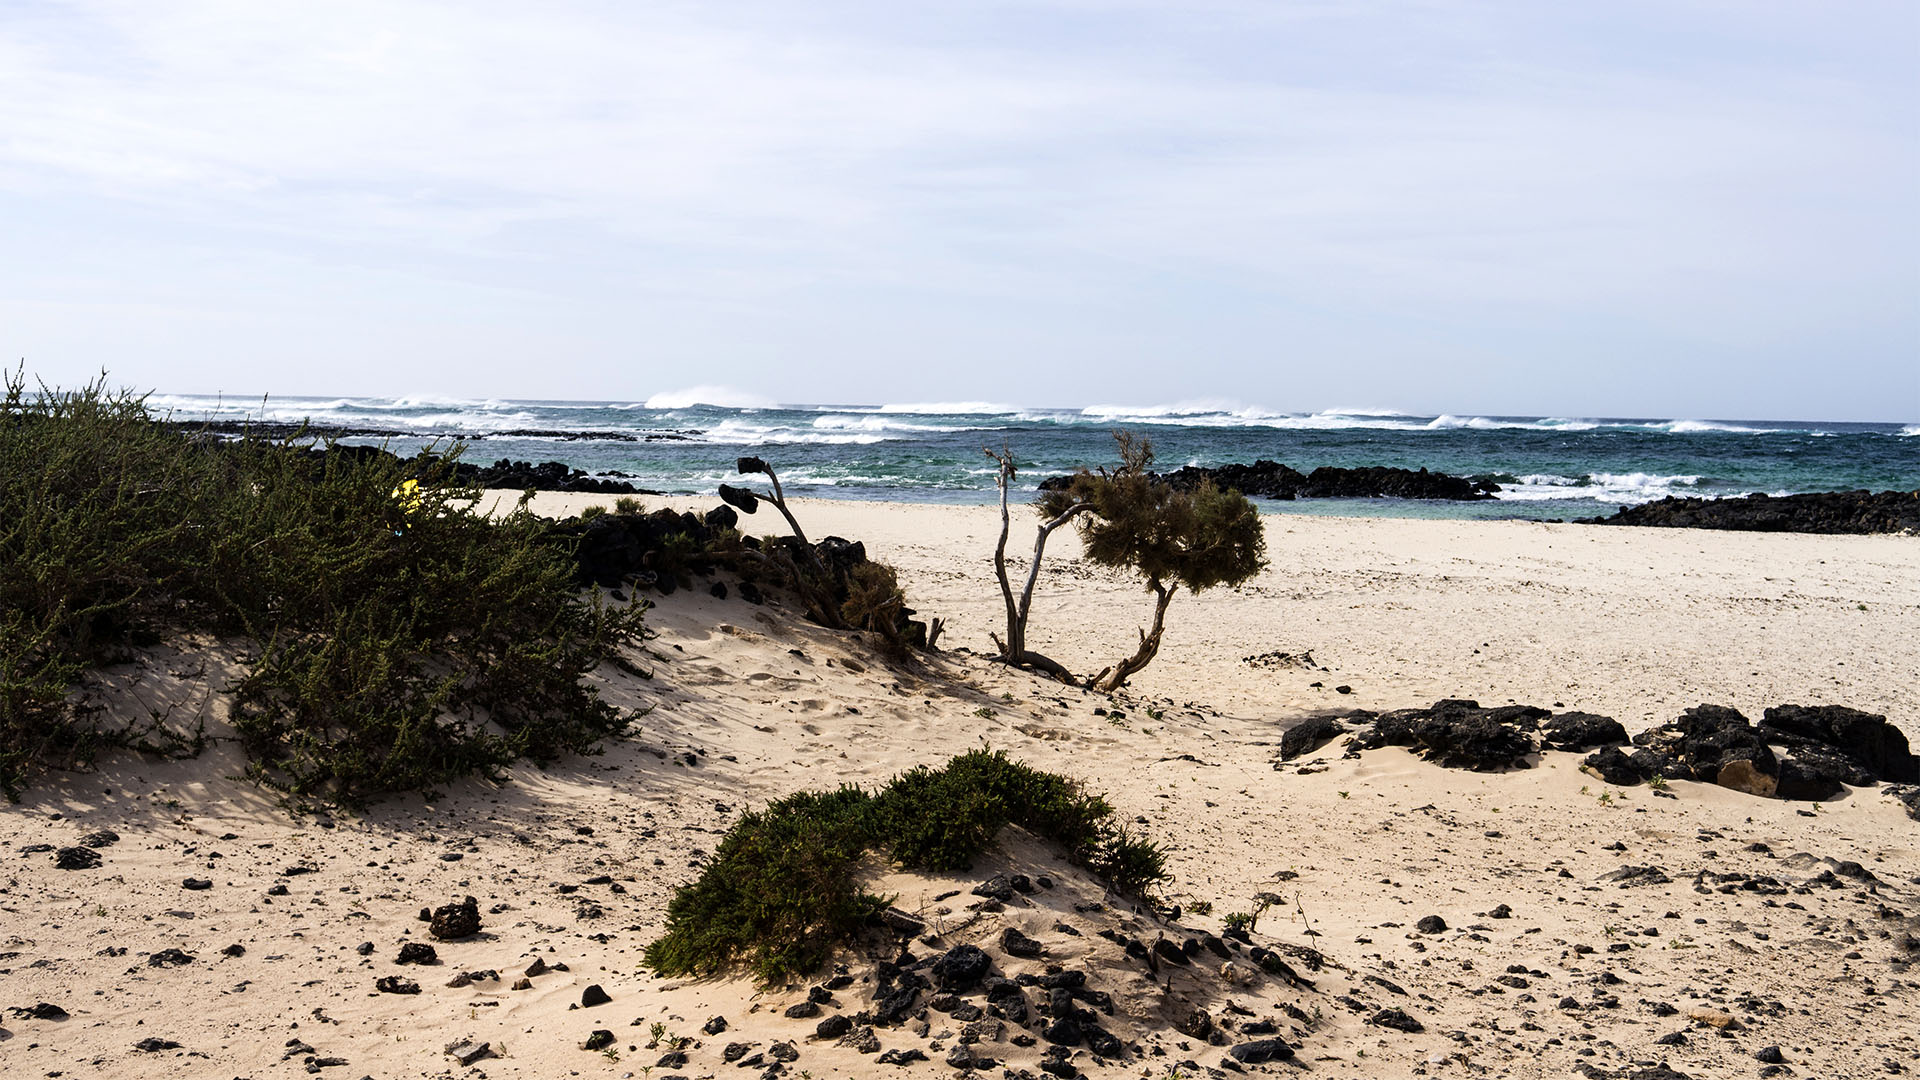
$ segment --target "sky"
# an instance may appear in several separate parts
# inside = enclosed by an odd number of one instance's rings
[[[0,0],[0,357],[55,386],[94,378],[167,393],[401,395],[637,400],[698,385],[780,402],[1005,401],[1038,406],[1217,398],[1275,409],[1380,408],[1436,413],[1920,421],[1920,5],[1897,1],[1044,0],[729,2],[333,0],[321,5],[249,0]]]

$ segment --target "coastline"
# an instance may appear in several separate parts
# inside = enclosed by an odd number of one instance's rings
[[[1179,597],[1171,608],[1161,657],[1137,677],[1135,693],[1195,699],[1248,716],[1282,716],[1333,708],[1398,708],[1459,696],[1578,708],[1613,715],[1634,731],[1706,700],[1749,710],[1811,697],[1887,715],[1920,741],[1909,687],[1920,684],[1920,544],[1909,537],[1772,534],[1540,522],[1314,516],[1273,513],[1261,502],[1271,567],[1245,587]],[[792,506],[810,536],[861,539],[873,557],[895,564],[912,605],[948,620],[943,645],[989,654],[1003,615],[990,560],[999,528],[999,508],[795,498]],[[1148,613],[1147,595],[1134,580],[1074,561],[1079,541],[1065,529],[1051,539],[1035,602],[1034,645],[1077,671],[1094,671],[1126,647]],[[533,512],[564,518],[612,498],[538,492]],[[1241,658],[1273,652],[1310,653],[1325,671],[1248,666]],[[1024,561],[1032,542],[1032,509],[1015,504],[1007,556]],[[756,535],[784,535],[779,516],[765,509],[739,526]],[[710,498],[646,498],[645,507],[705,512]],[[519,493],[489,492],[494,506],[511,503]],[[1205,675],[1183,678],[1178,671],[1198,665]]]
[[[0,843],[20,856],[5,886],[13,1005],[58,1004],[68,1019],[5,1018],[7,1057],[35,1076],[87,1062],[99,1077],[280,1075],[518,1077],[737,1074],[721,1057],[728,1042],[796,1048],[789,1076],[952,1076],[940,1057],[900,1068],[812,1034],[815,1023],[785,1017],[807,986],[756,988],[744,979],[655,979],[638,968],[674,887],[690,882],[740,813],[797,791],[878,782],[984,744],[1084,781],[1167,849],[1186,926],[1210,933],[1263,890],[1285,894],[1260,931],[1327,958],[1311,993],[1194,967],[1181,985],[1219,1019],[1287,1023],[1283,1001],[1316,1018],[1284,1029],[1317,1076],[1627,1075],[1661,1061],[1687,1077],[1751,1077],[1766,1045],[1814,1075],[1869,1074],[1920,1049],[1904,936],[1920,932],[1920,844],[1902,807],[1865,787],[1813,807],[1684,782],[1663,799],[1578,772],[1579,755],[1546,752],[1532,769],[1488,775],[1441,768],[1394,747],[1344,759],[1336,744],[1277,769],[1276,744],[1286,726],[1322,709],[1412,707],[1444,696],[1587,709],[1639,730],[1706,700],[1757,713],[1781,702],[1832,703],[1883,713],[1920,744],[1910,691],[1920,673],[1920,546],[1910,538],[1760,534],[1554,524],[1264,515],[1272,567],[1247,586],[1176,599],[1161,656],[1115,701],[985,662],[1000,603],[990,574],[998,508],[794,500],[808,535],[855,538],[896,568],[915,608],[947,619],[946,654],[907,671],[888,668],[863,642],[806,624],[790,608],[684,590],[656,601],[646,680],[608,671],[595,680],[617,706],[652,710],[603,754],[378,802],[362,814],[292,815],[245,781],[230,743],[182,763],[115,754],[94,773],[49,776],[0,817]],[[1113,1026],[1161,1052],[1103,1065],[1079,1049],[1073,1063],[1091,1077],[1162,1076],[1185,1060],[1219,1067],[1223,1049],[1168,1029],[1157,1010],[1161,985],[1097,936],[1116,921],[1151,940],[1154,927],[1017,838],[966,875],[879,873],[874,885],[939,926],[959,927],[972,886],[996,870],[1056,874],[1063,887],[994,917],[1046,941],[1049,961],[1089,970],[1117,1000]],[[1051,542],[1033,619],[1034,643],[1081,672],[1127,647],[1148,606],[1138,583],[1079,564],[1066,531]],[[220,729],[232,650],[204,640],[149,654],[94,688],[106,708],[135,712],[176,702]],[[396,965],[402,943],[429,941],[417,911],[477,896],[483,933],[438,946],[439,964]],[[1784,896],[1707,887],[1702,872],[1803,883],[1828,863],[1856,862],[1876,877]],[[98,871],[58,871],[32,844],[63,846],[98,828],[118,832]],[[887,1048],[948,1046],[962,1025],[933,1012],[929,1030],[878,1029]],[[979,1049],[1031,1073],[1039,1050],[990,1039]],[[540,494],[534,511],[564,515],[613,497]],[[648,1040],[654,1024],[690,1039],[684,1068]],[[1608,876],[1633,865],[1662,867],[1664,882],[1624,887]],[[1422,1031],[1388,1030],[1369,1019],[1392,1007],[1419,1019]],[[862,1008],[866,968],[851,959],[845,1012]],[[1030,549],[1032,515],[1019,506],[1008,553]],[[492,1055],[464,1067],[444,1049],[483,1042]],[[712,509],[714,499],[647,499],[647,508]],[[776,535],[785,525],[765,509],[742,525]],[[419,994],[376,993],[388,976],[414,980]],[[613,1055],[582,1048],[595,1030],[611,1031]],[[587,986],[602,986],[611,1002],[580,1008]],[[447,986],[469,970],[500,976]]]

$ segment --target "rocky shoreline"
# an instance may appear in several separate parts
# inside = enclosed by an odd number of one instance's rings
[[[1622,509],[1609,517],[1581,519],[1580,524],[1590,524],[1829,534],[1920,533],[1920,490],[1872,492],[1862,490],[1771,496],[1760,492],[1740,498],[1716,499],[1671,497]]]
[[[1477,501],[1495,498],[1501,487],[1489,479],[1462,477],[1421,469],[1375,466],[1348,468],[1324,466],[1305,474],[1284,464],[1261,458],[1251,465],[1234,463],[1211,467],[1190,466],[1156,476],[1181,490],[1189,490],[1206,481],[1251,497],[1287,500],[1302,498],[1369,498],[1382,497],[1423,500]],[[1070,477],[1051,477],[1038,485],[1044,491],[1065,487]]]

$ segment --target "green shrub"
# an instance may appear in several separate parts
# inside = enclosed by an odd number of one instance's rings
[[[874,843],[868,818],[870,797],[856,788],[844,787],[834,793],[802,793],[774,803],[761,812],[745,814],[720,843],[709,866],[696,882],[678,890],[670,902],[666,934],[646,948],[645,963],[663,974],[706,973],[743,960],[765,983],[818,967],[836,945],[851,938],[868,919],[886,906],[886,900],[859,890],[854,883],[854,867]]]
[[[167,589],[196,566],[204,549],[188,493],[204,484],[205,462],[188,452],[179,437],[150,422],[140,397],[106,391],[101,381],[74,392],[29,391],[20,373],[7,373],[0,405],[0,789],[16,800],[27,775],[38,764],[83,766],[100,747],[122,741],[128,733],[104,729],[69,703],[69,690],[88,668],[124,656],[128,644],[147,639],[141,623],[171,607]]]
[[[954,758],[938,769],[919,766],[897,777],[874,796],[848,786],[829,794],[801,793],[744,816],[723,840],[711,863],[694,883],[678,890],[670,903],[666,933],[647,947],[644,963],[662,975],[711,974],[743,962],[766,984],[815,970],[837,946],[851,940],[888,901],[857,889],[853,873],[868,852],[882,852],[905,869],[965,870],[1009,823],[1057,843],[1070,860],[1106,877],[1119,891],[1140,894],[1167,877],[1162,851],[1113,822],[1114,812],[1104,799],[1083,793],[1072,781],[1009,760],[1000,752],[974,751]]]
[[[494,520],[475,512],[478,490],[453,482],[458,447],[405,460],[369,448],[201,439],[151,419],[139,397],[107,393],[99,382],[78,391],[29,393],[18,375],[8,377],[0,420],[0,608],[0,783],[13,798],[35,764],[77,765],[102,744],[161,744],[153,730],[104,729],[75,715],[67,695],[85,671],[138,645],[192,629],[246,635],[261,649],[257,664],[235,685],[234,722],[253,758],[253,775],[292,792],[355,801],[375,792],[412,788],[589,747],[624,723],[579,677],[644,633],[639,606],[610,610],[572,586],[572,563],[524,508]]]
[[[881,651],[894,660],[905,660],[911,653],[902,630],[906,609],[906,598],[893,568],[884,563],[869,561],[856,566],[848,576],[847,597],[840,609],[847,626],[872,632],[880,638]]]
[[[613,511],[618,514],[633,515],[638,515],[644,512],[643,502],[636,496],[624,495],[616,498],[613,504]],[[583,512],[582,517],[586,516]]]

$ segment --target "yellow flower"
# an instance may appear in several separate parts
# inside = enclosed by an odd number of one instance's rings
[[[423,501],[419,491],[419,484],[417,480],[410,479],[404,481],[392,491],[391,496],[405,513],[411,514],[419,510]]]

